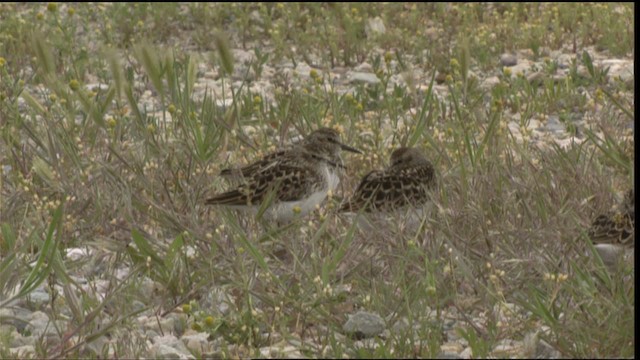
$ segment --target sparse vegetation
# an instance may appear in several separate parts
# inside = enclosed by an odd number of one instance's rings
[[[29,357],[149,357],[144,329],[162,324],[158,334],[209,333],[216,346],[215,357],[273,357],[260,349],[286,342],[308,357],[434,357],[441,353],[446,331],[454,331],[470,346],[473,357],[525,355],[495,353],[504,339],[520,340],[535,332],[565,357],[631,357],[634,353],[634,273],[632,264],[610,274],[594,256],[585,232],[595,214],[611,207],[616,193],[633,186],[634,83],[616,77],[594,55],[627,58],[634,56],[634,5],[610,3],[384,4],[234,4],[25,3],[0,5],[0,311],[9,310],[40,287],[50,295],[40,309],[52,321],[47,335],[39,336]],[[365,151],[364,155],[346,155],[342,190],[311,216],[284,227],[269,226],[234,212],[202,205],[207,195],[228,185],[216,176],[221,168],[250,161],[321,125],[340,129],[344,141]],[[435,211],[417,234],[363,234],[333,211],[365,172],[385,165],[391,151],[400,145],[423,148],[440,173]],[[369,348],[342,334],[342,323],[357,309],[377,312],[390,328],[407,322]],[[502,53],[524,52],[540,71],[518,72],[498,62]],[[6,311],[0,319],[0,357],[9,359],[16,334]],[[376,80],[345,82],[343,68],[358,68]],[[380,16],[386,31],[370,29],[369,20]],[[446,328],[449,315],[457,314],[456,329]],[[561,66],[568,69],[567,77],[556,77]],[[569,54],[570,63],[559,63],[562,54]]]

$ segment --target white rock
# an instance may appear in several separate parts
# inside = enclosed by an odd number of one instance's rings
[[[50,320],[46,314],[40,311],[37,311],[31,314],[31,318],[28,325],[26,326],[26,330],[34,336],[38,337],[44,334],[49,335],[56,335],[57,333],[56,326],[50,322]]]
[[[260,354],[266,358],[284,358],[289,359],[306,358],[296,347],[282,343],[272,346],[264,347],[260,348]]]
[[[470,359],[473,357],[473,353],[471,347],[467,347],[459,354],[461,358],[466,359]]]
[[[440,350],[441,352],[450,353],[461,354],[464,349],[462,345],[456,342],[449,342],[445,343],[440,346]]]
[[[500,79],[496,76],[492,76],[492,77],[487,78],[482,81],[481,86],[482,89],[487,90],[491,89],[500,83]]]
[[[203,353],[207,352],[212,351],[211,346],[208,339],[209,337],[209,333],[194,333],[186,334],[181,337],[181,340],[190,351],[197,353]]]
[[[380,17],[376,17],[372,19],[368,19],[368,20],[365,26],[365,32],[368,38],[374,36],[380,35],[385,33],[386,32],[386,28],[383,21]]]
[[[376,84],[380,83],[380,79],[374,74],[373,73],[353,72],[349,72],[348,75],[350,84],[351,83],[359,83]]]
[[[36,355],[35,348],[33,345],[24,345],[26,346],[22,346],[10,349],[9,352],[12,356],[19,359],[22,358],[22,359],[27,358],[32,358]]]
[[[353,68],[354,71],[359,72],[371,73],[373,72],[373,68],[369,63],[365,62],[362,63],[358,65]]]
[[[532,63],[528,60],[524,59],[521,61],[516,65],[511,67],[511,76],[512,78],[518,76],[518,74],[523,74],[521,75],[527,76],[531,70]]]
[[[150,352],[152,356],[163,359],[196,359],[189,351],[182,341],[181,341],[172,335],[166,335],[164,336],[159,336],[154,339],[155,344],[151,347]]]

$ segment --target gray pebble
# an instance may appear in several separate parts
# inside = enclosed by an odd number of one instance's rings
[[[359,83],[372,84],[376,84],[380,83],[380,79],[374,74],[373,73],[353,72],[349,72],[348,75],[349,75],[350,83]]]
[[[346,333],[351,334],[359,339],[373,337],[382,333],[385,328],[385,322],[378,314],[360,311],[357,313],[350,316],[348,321],[344,324],[343,329]]]
[[[505,53],[500,56],[500,65],[509,67],[514,66],[518,63],[517,56],[513,54],[511,54]]]

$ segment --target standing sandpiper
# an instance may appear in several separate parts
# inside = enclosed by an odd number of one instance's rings
[[[420,221],[424,212],[430,204],[430,190],[436,186],[435,171],[430,161],[426,159],[418,149],[405,147],[394,150],[391,155],[389,168],[382,170],[374,170],[368,173],[361,181],[351,198],[341,206],[340,211],[354,213],[362,212],[373,215],[385,217],[394,213],[409,214],[411,222]],[[364,228],[370,228],[366,224]]]
[[[206,200],[207,205],[223,205],[233,209],[256,211],[260,208],[263,201],[269,199],[271,202],[263,215],[265,219],[281,222],[289,222],[296,216],[303,216],[311,211],[324,200],[329,191],[334,191],[340,181],[338,174],[344,166],[340,157],[341,150],[358,153],[362,152],[340,142],[340,137],[337,131],[329,128],[322,128],[313,132],[299,143],[289,149],[278,151],[242,168],[222,171],[221,176],[237,176],[241,182],[236,189],[214,196]]]
[[[635,202],[634,190],[633,189],[626,192],[622,203],[615,209],[598,216],[593,222],[588,232],[590,238],[606,266],[613,268],[621,255],[623,255],[626,251],[634,248],[635,238],[634,230]]]

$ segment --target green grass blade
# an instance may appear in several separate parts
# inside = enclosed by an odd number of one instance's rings
[[[37,288],[49,275],[52,269],[52,262],[56,255],[58,242],[56,240],[55,234],[60,224],[63,212],[63,203],[53,212],[53,216],[48,228],[47,235],[41,249],[35,264],[32,268],[29,274],[23,283],[21,288],[16,295],[0,303],[0,308],[1,308],[18,298],[25,296]]]

